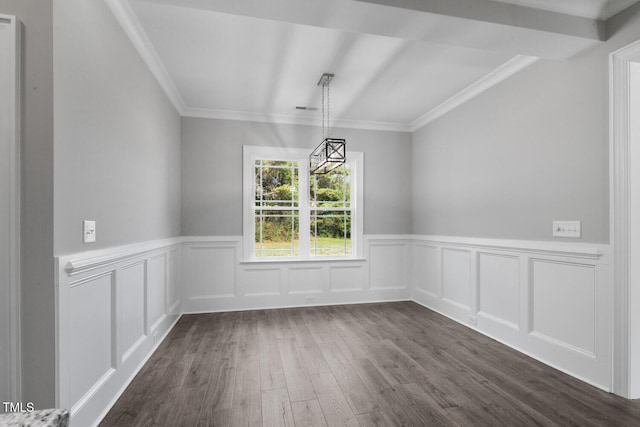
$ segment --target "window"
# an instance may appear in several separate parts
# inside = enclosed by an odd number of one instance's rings
[[[250,260],[353,258],[361,256],[360,250],[362,237],[362,153],[348,153],[346,164],[325,175],[309,175],[308,150],[244,146],[244,228],[243,232],[244,258]]]

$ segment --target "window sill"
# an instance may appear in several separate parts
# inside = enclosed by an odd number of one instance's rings
[[[348,257],[350,258],[342,257],[328,257],[320,259],[314,258],[285,258],[263,259],[253,259],[240,261],[239,264],[243,265],[262,264],[272,264],[295,263],[337,263],[356,262],[361,263],[367,261],[366,258],[358,257]]]

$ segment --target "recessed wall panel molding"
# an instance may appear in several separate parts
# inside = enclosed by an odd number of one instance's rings
[[[312,294],[324,292],[324,283],[328,282],[325,280],[326,268],[311,266],[306,267],[297,267],[289,268],[288,271],[289,294]]]
[[[338,304],[398,300],[408,300],[412,294],[408,281],[411,256],[411,239],[403,235],[378,236],[364,236],[365,252],[370,255],[366,258],[324,259],[320,257],[309,260],[297,260],[269,259],[247,262],[241,260],[241,236],[185,238],[183,250],[183,280],[184,312],[198,312],[272,308],[326,304]],[[207,254],[194,256],[195,248]]]
[[[243,269],[241,273],[241,281],[243,284],[244,293],[240,296],[276,296],[282,294],[283,280],[282,270],[281,267],[275,267],[267,267],[257,268],[255,267]]]
[[[610,392],[612,381],[611,302],[613,293],[609,275],[610,251],[608,245],[555,242],[517,241],[439,236],[414,236],[414,251],[411,275],[415,300],[420,303],[576,377]],[[426,292],[425,277],[439,282]],[[437,254],[441,254],[441,275],[434,263],[438,260]],[[434,296],[435,291],[440,288],[443,294]]]
[[[465,310],[470,310],[471,298],[470,294],[471,280],[472,275],[471,270],[471,253],[469,250],[445,248],[442,252],[442,287],[443,291],[442,296],[443,301],[447,302]]]
[[[412,266],[414,266],[412,270],[412,280],[414,292],[419,293],[426,297],[433,299],[439,299],[442,293],[441,289],[440,270],[440,249],[436,246],[428,245],[420,243],[416,243],[413,248]]]
[[[405,240],[400,240],[395,238],[385,239],[377,237],[377,238],[367,238],[367,250],[370,269],[370,289],[375,290],[395,289],[408,287],[407,273],[408,261],[410,258],[410,243]]]
[[[520,258],[515,256],[499,255],[489,253],[478,253],[479,298],[479,317],[485,317],[519,331],[520,304]]]
[[[181,244],[179,239],[168,239],[141,244],[129,245],[103,250],[85,252],[57,258],[56,291],[57,314],[56,325],[57,334],[56,361],[57,368],[56,389],[56,407],[69,408],[73,425],[95,425],[144,363],[178,319],[181,302],[178,279]],[[174,311],[170,312],[164,297],[169,295]]]
[[[114,319],[113,304],[115,296],[114,287],[114,271],[102,274],[73,282],[69,285],[69,310],[68,314],[69,324],[69,366],[73,368],[69,372],[69,395],[72,411],[88,399],[95,390],[95,386],[103,384],[108,375],[112,374],[116,367],[116,361],[113,356]]]
[[[358,292],[363,291],[363,282],[364,269],[362,265],[351,265],[329,266],[329,292]]]
[[[182,313],[181,300],[182,295],[181,282],[181,247],[170,249],[166,254],[168,260],[166,264],[167,268],[166,277],[167,278],[165,295],[166,294],[167,305],[164,312],[168,315],[177,315]]]
[[[216,297],[231,297],[236,296],[236,269],[237,259],[236,252],[240,242],[224,244],[219,242],[212,242],[212,244],[185,244],[183,255],[188,279],[185,284],[187,285],[186,294],[191,298]]]
[[[161,254],[149,259],[147,265],[147,299],[148,303],[147,328],[144,333],[148,334],[156,329],[158,324],[164,317],[167,310],[166,304],[167,288],[165,281],[167,276],[167,254]]]
[[[144,341],[146,330],[147,305],[145,299],[146,275],[146,261],[141,261],[134,264],[123,267],[120,273],[120,282],[118,285],[118,313],[119,347],[121,361],[124,362],[136,349]]]
[[[595,357],[596,345],[596,308],[597,288],[595,266],[537,259],[532,259],[531,264],[531,307],[532,329],[531,334],[538,337],[575,351],[583,352],[591,357]]]

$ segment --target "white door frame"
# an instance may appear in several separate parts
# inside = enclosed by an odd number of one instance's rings
[[[640,283],[631,282],[632,273],[640,273],[639,267],[630,264],[632,241],[630,237],[631,232],[640,226],[640,218],[632,218],[630,192],[640,190],[640,183],[632,182],[631,167],[640,168],[640,163],[631,164],[630,102],[631,98],[630,62],[640,62],[640,40],[610,54],[610,236],[613,253],[613,271],[614,300],[612,310],[613,316],[613,393],[629,398],[640,398],[640,387],[638,375],[640,371],[640,354],[636,354],[640,344],[640,325],[632,321],[630,314],[640,310],[640,301],[629,298],[640,290]]]
[[[1,66],[6,67],[0,73],[0,88],[3,94],[1,99],[3,115],[0,119],[0,155],[7,156],[8,169],[2,172],[3,193],[7,195],[8,200],[0,201],[8,207],[7,214],[0,225],[0,241],[7,259],[0,260],[4,272],[0,272],[2,282],[8,283],[8,293],[9,297],[0,302],[0,309],[8,314],[8,323],[9,346],[2,346],[10,365],[9,387],[10,398],[14,401],[19,401],[21,397],[21,351],[20,328],[20,149],[20,101],[21,97],[20,82],[20,24],[16,17],[0,14],[0,48],[8,61],[3,60]]]

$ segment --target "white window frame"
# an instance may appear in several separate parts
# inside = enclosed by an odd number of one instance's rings
[[[351,260],[363,257],[363,183],[364,177],[363,168],[364,164],[362,152],[355,152],[347,151],[347,163],[351,171],[350,175],[352,180],[350,197],[352,210],[351,223],[351,254],[343,256],[311,256],[309,234],[302,231],[310,229],[310,215],[299,215],[299,246],[300,256],[274,257],[256,257],[254,249],[255,242],[254,193],[255,189],[254,168],[256,160],[271,160],[294,161],[298,162],[298,180],[302,183],[309,183],[309,159],[310,149],[257,146],[244,145],[243,150],[243,261],[267,262],[274,261],[321,261],[346,259]],[[310,190],[308,184],[305,189],[299,188],[299,204],[301,212],[309,210]]]

